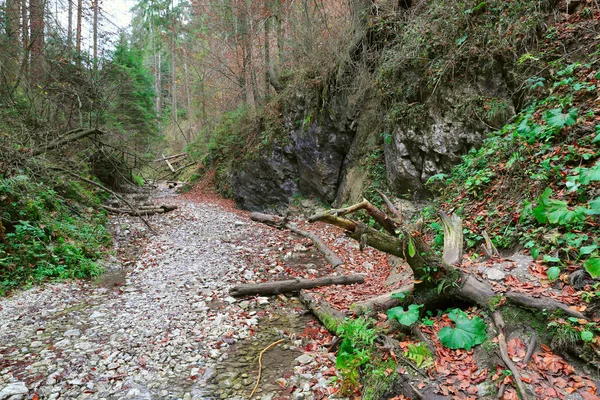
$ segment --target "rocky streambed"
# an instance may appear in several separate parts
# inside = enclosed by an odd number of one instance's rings
[[[314,392],[329,393],[331,358],[325,350],[305,335],[306,329],[318,331],[318,324],[295,300],[286,297],[237,299],[228,296],[228,288],[244,279],[251,280],[258,274],[275,277],[283,272],[272,254],[293,254],[295,237],[283,243],[270,239],[271,231],[250,221],[243,215],[216,205],[170,197],[165,200],[178,206],[177,211],[152,217],[151,222],[160,234],[147,236],[146,227],[133,217],[119,217],[112,220],[116,252],[105,265],[106,274],[93,282],[81,281],[51,284],[22,291],[9,298],[0,299],[0,399],[247,399],[255,386],[260,352],[273,342],[285,339],[263,355],[262,378],[253,399],[315,399]]]

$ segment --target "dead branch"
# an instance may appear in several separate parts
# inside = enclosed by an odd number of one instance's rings
[[[253,213],[250,217],[253,221],[261,222],[279,229],[286,228],[297,234],[311,239],[317,248],[319,250],[330,265],[337,267],[345,263],[319,238],[313,233],[299,229],[295,224],[287,221],[287,219],[273,215],[258,213]]]
[[[69,132],[72,136],[64,138],[64,139],[51,142],[46,145],[31,151],[31,155],[34,157],[67,144],[93,135],[101,135],[105,133],[95,128],[91,129],[77,129]]]
[[[492,318],[498,330],[498,341],[501,357],[507,368],[511,371],[520,396],[524,400],[529,400],[530,398],[529,394],[526,390],[519,371],[508,355],[507,345],[504,333],[504,321],[501,312],[497,310],[492,313]]]
[[[233,287],[230,291],[230,295],[237,297],[255,295],[273,295],[292,292],[297,292],[303,289],[309,289],[323,286],[336,285],[346,285],[360,283],[364,283],[364,275],[343,275],[341,276],[329,276],[313,279],[307,279],[299,278],[295,279],[252,284],[243,284]]]
[[[385,194],[379,190],[376,190],[377,192],[383,200],[387,208],[396,218],[399,223],[402,223],[403,219],[402,215]]]
[[[181,153],[166,157],[163,154],[161,158],[153,160],[153,162],[159,162],[173,159],[188,155],[186,154],[188,153]]]
[[[160,181],[172,175],[175,175],[184,170],[196,164],[195,160],[194,162],[191,162],[179,168],[172,172],[170,171],[166,174],[157,179],[156,181]]]
[[[163,158],[168,167],[171,172],[175,172],[175,170],[169,160],[170,159],[165,158],[164,154],[161,154],[161,155]]]
[[[364,200],[358,204],[342,209],[317,214],[309,218],[309,222],[322,221],[341,228],[345,230],[348,236],[360,242],[364,241],[368,245],[381,251],[404,258],[408,263],[413,271],[415,280],[424,282],[419,284],[417,293],[425,294],[442,278],[448,279],[458,285],[449,285],[450,296],[456,296],[476,304],[486,309],[492,309],[490,303],[497,294],[487,281],[483,282],[472,276],[455,268],[434,254],[418,232],[389,219],[394,225],[393,232],[400,232],[400,237],[382,232],[358,222],[340,216],[363,209],[370,213],[371,207],[365,205],[368,201]],[[506,292],[505,297],[513,304],[524,307],[552,311],[561,310],[570,316],[586,319],[584,315],[557,301],[547,298],[541,299],[514,292]],[[445,241],[445,253],[452,254],[452,260],[459,260],[462,253],[462,231],[459,217],[447,217],[444,213],[442,219],[448,227],[452,240]],[[438,271],[432,280],[431,272],[434,268]],[[425,282],[430,279],[429,285]]]
[[[142,206],[135,210],[127,209],[116,208],[110,206],[102,205],[102,208],[112,213],[118,214],[122,214],[137,215],[136,212],[142,215],[147,215],[145,216],[156,214],[160,214],[175,210],[177,206],[168,205],[158,206],[153,206],[145,207],[147,206]]]

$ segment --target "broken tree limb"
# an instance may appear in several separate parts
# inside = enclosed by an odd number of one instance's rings
[[[167,157],[166,159],[164,155],[165,154],[161,154],[161,156],[162,156],[164,160],[171,172],[175,172],[175,170]]]
[[[127,205],[133,211],[136,216],[142,220],[142,221],[149,229],[154,235],[158,234],[157,232],[142,215],[141,216],[129,201],[128,201],[122,196],[100,184],[96,182],[69,171],[62,168],[52,168],[55,170],[61,171],[70,175],[82,181],[97,187],[102,190],[113,195]]]
[[[335,267],[337,267],[345,263],[319,238],[313,233],[299,229],[296,224],[287,221],[287,219],[273,215],[258,213],[252,213],[250,217],[253,221],[260,222],[279,229],[286,228],[297,234],[311,239],[317,248],[322,254],[329,264]]]
[[[504,296],[512,303],[527,308],[546,310],[550,312],[561,310],[566,314],[573,317],[581,319],[589,319],[581,313],[571,308],[565,304],[549,298],[535,298],[521,293],[511,292],[507,292]]]
[[[401,301],[393,297],[394,294],[401,293],[412,293],[415,286],[411,283],[387,293],[365,300],[353,303],[349,308],[361,314],[370,314],[371,312],[378,311],[387,310],[400,304]]]
[[[93,135],[102,135],[103,132],[95,128],[90,129],[78,129],[71,131],[72,135],[61,140],[53,141],[44,146],[38,148],[31,151],[31,155],[34,157],[67,144],[87,137]]]
[[[403,218],[401,214],[398,210],[384,193],[379,190],[376,190],[377,192],[383,200],[385,204],[387,209],[396,217],[397,221],[397,222],[401,223],[403,220]]]
[[[153,162],[159,162],[163,161],[170,160],[184,156],[188,155],[186,154],[188,153],[181,153],[166,157],[163,154],[161,158],[153,160]]]
[[[454,213],[450,216],[446,215],[443,211],[440,211],[441,222],[442,222],[444,233],[444,243],[443,258],[444,262],[450,265],[454,265],[459,263],[462,261],[463,247],[463,243],[462,220]]]
[[[319,239],[316,235],[310,232],[299,229],[295,224],[291,223],[287,223],[286,227],[295,233],[308,238],[312,240],[315,245],[330,265],[337,267],[344,264],[341,258],[340,258]]]
[[[481,233],[485,241],[485,244],[481,244],[481,248],[484,253],[485,256],[490,259],[494,257],[499,255],[499,253],[497,249],[491,240],[491,239],[485,230]]]
[[[175,175],[180,172],[196,164],[195,160],[194,162],[191,162],[179,168],[172,172],[170,171],[166,174],[157,179],[157,181],[161,181],[166,178],[172,175]]]
[[[172,205],[154,206],[147,207],[143,206],[135,210],[118,208],[113,207],[104,205],[101,207],[112,213],[123,214],[136,215],[136,212],[140,214],[148,216],[148,215],[159,214],[165,213],[177,209],[177,206]]]
[[[505,324],[501,312],[497,310],[492,313],[492,318],[498,330],[498,343],[500,351],[500,355],[507,368],[511,371],[521,399],[526,400],[530,400],[530,395],[526,390],[522,380],[522,378],[518,369],[510,358],[507,347],[506,339],[504,333]]]
[[[333,217],[343,216],[361,210],[365,210],[370,215],[387,231],[392,235],[396,235],[397,223],[390,218],[383,212],[378,209],[365,198],[361,202],[346,208],[327,211],[316,215],[309,218],[309,222],[315,222],[312,220],[319,220],[327,216],[335,216]]]
[[[309,289],[323,286],[338,285],[336,284],[345,285],[360,283],[364,283],[364,275],[342,275],[340,276],[329,276],[313,279],[307,279],[299,278],[295,279],[253,284],[243,284],[233,287],[230,291],[230,295],[237,297],[255,295],[273,295],[292,292],[297,292],[303,289]]]
[[[301,290],[299,295],[300,299],[307,309],[311,311],[329,332],[336,335],[338,326],[343,322],[346,317],[346,315],[340,311],[334,309],[325,301],[319,298],[314,294]]]

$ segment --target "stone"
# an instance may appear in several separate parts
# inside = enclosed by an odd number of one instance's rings
[[[300,244],[296,244],[294,247],[294,251],[299,252],[306,252],[308,250],[304,245]]]
[[[489,280],[497,281],[504,280],[506,276],[506,273],[496,268],[490,268],[486,271],[486,275]]]
[[[24,382],[14,382],[4,387],[0,392],[0,400],[8,399],[17,396],[16,398],[19,399],[23,398],[27,395],[29,391],[27,387]]]
[[[302,354],[302,355],[296,358],[295,361],[300,364],[303,365],[309,364],[310,363],[314,360],[313,357],[307,354]]]
[[[77,337],[81,336],[81,333],[79,329],[70,329],[72,330],[67,330],[63,335],[63,336],[68,337]]]
[[[105,314],[101,312],[95,311],[90,315],[90,319],[95,319],[103,317]]]

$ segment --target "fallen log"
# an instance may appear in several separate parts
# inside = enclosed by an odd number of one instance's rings
[[[340,276],[328,276],[315,279],[307,279],[299,278],[295,279],[253,284],[243,284],[233,287],[230,291],[230,295],[237,297],[256,295],[273,295],[292,292],[297,292],[303,289],[309,289],[323,286],[338,285],[336,284],[346,285],[358,283],[364,283],[364,275],[342,275]]]
[[[325,301],[320,299],[314,294],[301,290],[299,297],[301,301],[309,311],[311,311],[315,316],[323,325],[330,332],[335,335],[337,331],[338,326],[343,322],[346,317],[346,315],[340,311],[334,309]]]
[[[147,216],[149,215],[160,214],[175,210],[178,207],[173,205],[153,206],[142,206],[134,210],[130,209],[125,209],[102,205],[103,208],[111,213],[120,214],[136,215],[139,214]]]
[[[297,234],[311,239],[317,248],[322,254],[330,265],[337,267],[345,263],[324,243],[324,242],[313,233],[299,229],[296,224],[290,222],[285,218],[273,215],[258,213],[251,213],[251,219],[258,222],[264,223],[270,226],[280,229],[286,228]]]

